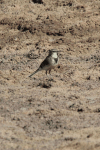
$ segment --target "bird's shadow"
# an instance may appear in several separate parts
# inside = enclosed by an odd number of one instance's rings
[[[37,88],[39,86],[42,88],[47,88],[48,89],[52,87],[53,86],[52,82],[57,82],[52,78],[40,78],[38,79],[34,77],[35,78],[31,78],[32,81],[33,79],[36,83]]]
[[[41,83],[41,82],[37,85],[43,88],[47,88],[48,89],[52,87],[52,84],[50,83]]]
[[[53,82],[57,82],[53,80],[55,79],[51,78],[48,78],[50,79],[46,79],[39,82],[38,86],[40,86],[40,87],[49,89],[50,88],[53,86],[52,83]]]

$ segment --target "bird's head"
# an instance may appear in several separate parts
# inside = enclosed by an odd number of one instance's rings
[[[58,56],[58,52],[60,52],[55,49],[51,49],[50,51],[49,49],[49,55],[55,58],[59,57]]]

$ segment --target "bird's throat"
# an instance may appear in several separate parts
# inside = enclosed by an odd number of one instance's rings
[[[55,51],[52,55],[53,58],[57,58],[58,57],[56,52]]]

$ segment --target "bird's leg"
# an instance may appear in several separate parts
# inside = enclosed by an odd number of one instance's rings
[[[46,76],[47,74],[47,69],[46,71]]]
[[[49,77],[47,73],[48,70],[46,70],[46,82],[48,82],[48,77]]]
[[[51,83],[52,80],[50,72],[51,72],[51,69],[49,69],[49,73],[50,77],[49,80]]]
[[[51,71],[51,70],[50,68],[49,71],[49,75]]]

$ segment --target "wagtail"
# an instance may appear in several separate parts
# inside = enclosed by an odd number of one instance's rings
[[[31,77],[39,71],[44,70],[46,70],[46,75],[47,73],[48,70],[50,74],[51,69],[55,68],[55,66],[57,66],[59,58],[58,60],[58,52],[60,52],[55,49],[51,49],[50,51],[49,49],[49,54],[40,65],[38,69],[29,76],[30,77]]]

